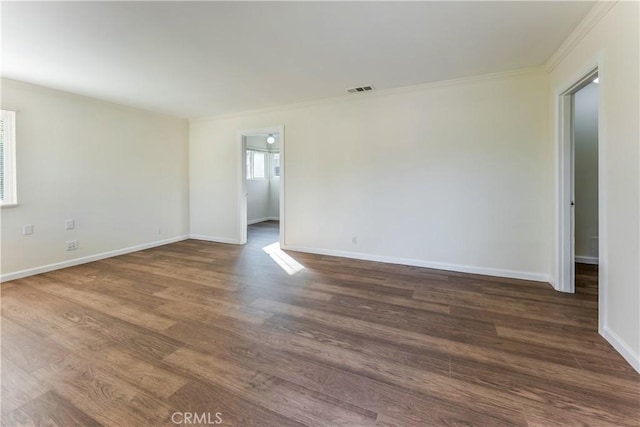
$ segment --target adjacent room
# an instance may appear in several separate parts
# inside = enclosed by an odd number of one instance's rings
[[[246,198],[247,226],[268,222],[267,226],[275,232],[275,240],[278,241],[279,231],[280,189],[280,174],[281,168],[280,163],[279,134],[259,134],[255,135],[243,136],[246,162],[246,178],[244,182]],[[252,227],[256,229],[260,227]]]
[[[0,230],[0,423],[4,426],[454,426],[639,426],[640,419],[640,3],[636,1],[214,2],[46,2],[1,3]]]

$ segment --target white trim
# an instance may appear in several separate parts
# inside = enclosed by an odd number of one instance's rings
[[[247,207],[248,203],[247,199],[248,195],[247,180],[247,175],[246,154],[247,146],[244,138],[245,134],[241,131],[238,132],[239,150],[239,157],[240,165],[237,176],[238,194],[237,202],[238,218],[238,244],[244,244],[247,240],[247,228],[246,230],[248,220],[247,215]]]
[[[557,66],[577,45],[601,20],[615,4],[617,1],[598,1],[591,9],[578,25],[559,47],[556,52],[552,54],[546,62],[545,66],[549,72],[553,71]]]
[[[246,224],[251,225],[263,222],[270,221],[279,221],[279,217],[265,217],[261,218],[252,220],[248,220]]]
[[[360,102],[366,99],[382,97],[406,93],[411,93],[435,88],[480,82],[495,79],[500,79],[540,73],[548,74],[546,66],[537,66],[506,71],[479,75],[447,80],[438,81],[415,85],[389,89],[372,91],[365,93],[360,93],[356,96],[351,94],[296,103],[251,110],[247,110],[213,116],[195,117],[189,119],[190,123],[208,122],[213,121],[244,117],[253,115],[280,112],[316,106],[330,105],[336,103],[343,103]]]
[[[209,236],[194,234],[190,234],[187,238],[192,239],[206,241],[217,243],[232,244],[239,245],[244,243],[237,239],[222,237]]]
[[[566,156],[567,137],[566,132],[568,123],[563,114],[563,107],[566,114],[566,98],[579,87],[595,69],[599,78],[598,88],[600,101],[606,98],[607,82],[605,55],[603,51],[599,51],[582,65],[572,76],[554,89],[556,109],[553,119],[555,124],[556,170],[556,214],[555,271],[551,282],[556,290],[566,292],[574,292],[575,288],[574,277],[567,275],[567,267],[574,273],[575,255],[573,251],[573,236],[570,234],[570,245],[566,245],[566,234],[571,232],[569,223],[571,216],[567,211],[568,206],[563,202],[568,185],[566,180],[572,178],[566,168],[570,165]],[[608,142],[606,138],[607,132],[607,119],[604,103],[600,102],[598,108],[598,248],[598,288],[598,328],[600,332],[606,328],[608,316],[608,264],[607,197],[607,152]]]
[[[555,245],[556,249],[554,287],[559,291],[569,293],[575,292],[575,266],[574,229],[575,223],[574,208],[571,204],[574,199],[574,172],[573,112],[573,96],[580,89],[589,83],[592,76],[597,73],[601,82],[597,87],[603,100],[604,76],[602,69],[602,53],[598,54],[592,58],[570,79],[554,89],[555,109],[554,121],[555,125],[556,177],[555,189],[556,197],[556,230]],[[604,121],[603,106],[600,102],[598,112],[599,137],[598,142],[599,170],[598,174],[599,188],[599,253],[603,255],[602,249],[606,242],[606,231],[603,231],[606,219],[604,182],[605,170],[604,162],[605,142],[603,137]],[[599,271],[599,278],[602,283],[604,277],[603,271]],[[604,287],[600,282],[600,291]]]
[[[549,278],[547,274],[530,272],[498,269],[436,262],[414,259],[402,258],[389,256],[343,251],[297,246],[286,246],[281,249],[308,253],[339,257],[386,263],[420,267],[434,269],[492,276],[519,279],[549,283]]]
[[[188,239],[189,236],[184,235],[176,237],[115,250],[96,254],[74,259],[33,268],[23,270],[11,273],[3,274],[0,278],[0,282],[5,282],[47,272],[92,262],[107,258],[126,254],[181,241]]]
[[[640,374],[640,355],[635,353],[631,347],[626,343],[612,330],[606,326],[600,331],[600,335],[604,337],[625,360]]]
[[[16,134],[16,112],[12,110],[6,110],[2,109],[0,113],[4,122],[4,128],[5,140],[3,145],[4,169],[4,199],[0,200],[0,206],[4,207],[17,206],[17,170],[16,153],[17,149]]]
[[[575,258],[575,262],[578,263],[589,264],[594,265],[598,265],[599,261],[598,257],[586,256],[580,256],[576,255]]]
[[[280,132],[279,148],[280,164],[280,174],[278,178],[279,191],[278,195],[279,201],[279,216],[278,221],[280,221],[279,230],[279,242],[281,247],[286,245],[286,241],[285,202],[286,193],[285,188],[286,184],[285,175],[286,170],[285,163],[285,130],[283,125],[279,126]]]
[[[606,99],[606,92],[608,85],[606,64],[604,60],[605,56],[604,52],[599,52],[596,59],[591,62],[597,62],[599,83],[598,86],[598,97],[599,101],[598,110],[598,227],[598,286],[599,290],[598,295],[598,318],[599,330],[603,330],[608,322],[608,295],[609,291],[608,280],[608,213],[607,209],[608,199],[608,186],[607,179],[608,175],[607,158],[607,151],[609,143],[607,139],[607,118],[603,100]]]
[[[557,121],[556,144],[556,202],[557,206],[556,221],[556,262],[555,289],[562,292],[574,293],[574,268],[573,209],[569,204],[573,199],[572,154],[573,149],[571,112],[572,108],[572,98],[563,92],[556,95],[556,115]]]
[[[267,221],[270,219],[266,217],[262,217],[264,218],[261,218],[250,220],[247,221],[247,225],[251,225]]]

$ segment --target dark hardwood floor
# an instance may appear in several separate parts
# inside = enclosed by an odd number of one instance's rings
[[[2,426],[55,425],[163,426],[185,421],[214,424],[246,426],[410,426],[475,425],[490,426],[639,425],[640,416],[640,377],[597,333],[597,269],[578,265],[576,295],[559,294],[546,284],[288,252],[304,268],[291,275],[297,264],[277,251],[268,254],[262,249],[277,240],[277,222],[251,226],[249,243],[243,247],[190,240],[2,284]]]

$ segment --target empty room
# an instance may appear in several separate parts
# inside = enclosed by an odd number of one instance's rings
[[[640,426],[640,1],[208,2],[103,1],[1,2],[0,156],[0,425],[5,426],[454,426]]]

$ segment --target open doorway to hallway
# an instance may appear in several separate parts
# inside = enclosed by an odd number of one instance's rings
[[[284,126],[240,131],[239,136],[240,162],[239,187],[238,202],[240,243],[245,244],[257,234],[251,230],[260,230],[258,224],[269,223],[261,228],[269,229],[272,234],[276,234],[270,243],[284,244]]]
[[[594,67],[558,93],[559,132],[558,137],[558,174],[557,189],[558,203],[557,254],[558,280],[555,286],[558,291],[576,293],[576,262],[583,264],[589,261],[598,267],[581,268],[580,273],[588,269],[597,277],[599,325],[602,321],[606,283],[603,279],[602,248],[606,246],[606,232],[598,225],[605,223],[606,211],[602,202],[602,175],[599,163],[602,158],[603,145],[599,138],[598,128],[600,115],[598,97],[600,83],[598,69]]]
[[[246,207],[247,227],[252,227],[256,230],[261,228],[255,226],[269,221],[269,227],[261,227],[276,232],[274,243],[279,240],[280,201],[280,174],[281,170],[280,155],[280,135],[276,133],[269,133],[245,136],[246,188],[247,200]],[[256,233],[249,233],[249,228],[246,235],[249,242]]]
[[[599,80],[597,74],[592,80],[573,94],[573,174],[574,232],[575,292],[579,294],[588,294],[597,300],[598,290],[599,239],[598,190],[598,108],[599,104],[598,93]]]
[[[247,245],[263,248],[267,246],[278,242],[279,236],[279,221],[266,221],[258,223],[252,224],[248,226],[248,230]]]

